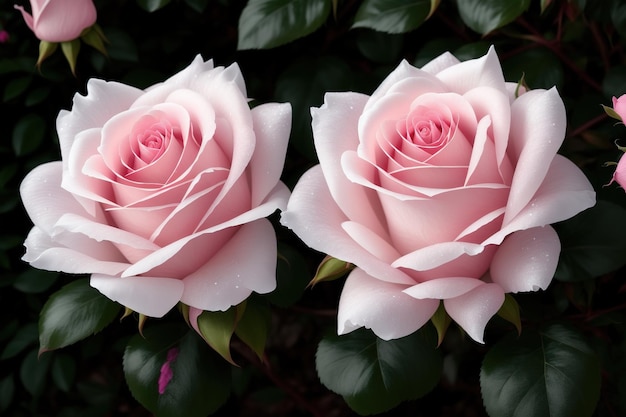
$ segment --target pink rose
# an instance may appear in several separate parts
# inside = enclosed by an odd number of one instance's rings
[[[144,91],[123,84],[93,79],[88,82],[86,96],[75,95],[72,111],[61,111],[56,121],[63,160],[41,165],[28,174],[21,186],[22,199],[34,226],[25,243],[27,250],[23,259],[40,269],[91,274],[91,285],[111,299],[147,316],[161,317],[179,302],[204,310],[224,310],[245,300],[252,292],[267,293],[275,289],[276,241],[274,229],[265,217],[286,205],[289,191],[279,179],[284,161],[291,122],[290,104],[265,103],[250,110],[244,81],[237,65],[213,68],[212,61],[205,62],[198,56],[189,66],[171,78]]]
[[[32,15],[25,11],[22,6],[14,5],[16,9],[20,10],[26,23],[38,39],[49,42],[61,42],[70,41],[78,38],[83,30],[91,26],[96,22],[97,12],[92,0],[30,0]]]
[[[564,106],[556,89],[529,91],[516,98],[516,84],[506,83],[494,48],[483,57],[461,63],[448,52],[419,69],[403,61],[371,96],[355,93],[327,93],[323,107],[312,110],[314,140],[320,163],[304,174],[295,188],[281,220],[312,248],[356,265],[346,280],[339,304],[338,331],[340,335],[361,327],[369,328],[386,341],[413,333],[429,320],[442,301],[447,312],[474,340],[482,342],[486,323],[501,308],[505,293],[546,289],[554,274],[560,251],[559,237],[549,224],[568,218],[595,204],[595,193],[583,173],[570,161],[556,153],[563,140],[566,122]]]
[[[622,95],[618,98],[614,97],[612,98],[613,106],[613,110],[619,115],[622,120],[622,121],[626,120],[626,94]]]

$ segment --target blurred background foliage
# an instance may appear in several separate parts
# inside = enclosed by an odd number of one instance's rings
[[[108,57],[83,44],[74,77],[60,52],[55,53],[37,69],[38,42],[13,6],[14,0],[0,0],[0,27],[10,35],[0,46],[1,147],[0,151],[0,416],[149,416],[131,395],[124,380],[121,357],[129,340],[137,334],[137,317],[128,317],[77,344],[39,355],[38,316],[50,295],[77,277],[35,270],[20,261],[23,241],[31,226],[18,198],[19,181],[37,164],[60,158],[54,122],[59,110],[70,108],[74,93],[84,93],[87,79],[94,77],[115,80],[143,88],[174,74],[199,54],[219,65],[240,64],[251,97],[260,102],[291,101],[294,119],[283,179],[290,187],[316,160],[310,129],[309,107],[321,105],[325,91],[357,91],[370,94],[402,58],[419,67],[446,50],[463,60],[481,56],[494,44],[508,81],[523,80],[531,89],[557,87],[567,107],[568,131],[561,153],[576,162],[592,181],[602,203],[592,211],[557,226],[564,248],[557,276],[547,292],[518,295],[526,341],[533,344],[533,330],[556,318],[574,327],[600,360],[602,384],[593,416],[606,417],[626,416],[626,345],[625,330],[626,194],[614,184],[607,187],[613,171],[603,163],[618,160],[621,154],[613,143],[626,140],[626,128],[605,116],[600,104],[611,106],[611,97],[626,93],[626,4],[621,0],[411,0],[96,0],[98,21],[108,40]],[[278,266],[279,292],[264,298],[272,304],[266,367],[234,340],[233,357],[245,366],[231,370],[231,394],[214,415],[345,416],[354,414],[341,397],[321,384],[315,369],[315,351],[323,337],[334,333],[340,281],[305,289],[323,255],[308,250],[288,231],[280,227],[274,217],[282,256]],[[490,345],[516,331],[511,324],[496,317],[488,327],[485,347],[471,342],[452,326],[440,348],[443,366],[441,381],[423,398],[402,403],[388,415],[435,416],[487,416],[480,391],[481,364]],[[488,372],[511,341],[505,338],[490,352],[482,372]],[[563,329],[551,326],[542,335]],[[146,331],[158,321],[148,320]]]

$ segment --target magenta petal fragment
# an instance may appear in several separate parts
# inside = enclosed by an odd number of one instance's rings
[[[545,290],[550,283],[556,271],[561,247],[558,235],[551,226],[543,226],[516,232],[508,236],[499,247],[492,261],[490,272],[492,280],[503,288],[506,293],[513,292],[535,291],[539,289]]]
[[[169,384],[174,375],[172,370],[171,365],[177,357],[179,353],[179,349],[175,347],[168,350],[166,360],[161,367],[159,376],[158,381],[158,391],[160,395],[164,394],[165,390]]]
[[[372,277],[358,268],[350,273],[343,288],[338,311],[338,334],[345,334],[361,327],[369,328],[381,339],[388,340],[403,337],[414,332],[424,325],[432,316],[439,306],[439,300],[418,300],[402,292],[407,286],[381,281]]]
[[[478,286],[473,290],[458,297],[444,300],[444,305],[447,312],[454,321],[459,324],[471,338],[480,343],[484,343],[484,330],[488,321],[495,315],[502,305],[504,301],[505,297],[503,289],[497,284],[488,283]]]
[[[140,276],[136,276],[124,278],[97,274],[93,274],[89,284],[111,300],[116,301],[132,310],[150,317],[162,317],[169,311],[180,301],[182,294],[184,285],[182,281],[177,279],[158,277]]]

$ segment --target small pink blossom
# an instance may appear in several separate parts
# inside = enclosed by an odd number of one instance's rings
[[[7,43],[10,37],[9,34],[6,30],[0,30],[0,44]]]
[[[614,97],[612,98],[614,111],[619,115],[622,120],[622,121],[626,120],[626,94],[625,94],[623,95],[622,95],[618,98]]]
[[[21,12],[26,23],[38,39],[49,42],[62,42],[71,41],[80,37],[83,30],[92,26],[96,22],[97,12],[94,4],[92,0],[30,0],[32,14],[26,12],[22,6],[15,5],[14,7]]]

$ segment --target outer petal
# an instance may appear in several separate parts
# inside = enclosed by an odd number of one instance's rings
[[[144,94],[142,90],[123,84],[115,82],[109,82],[98,79],[90,79],[87,84],[87,94],[83,96],[76,94],[73,99],[72,111],[62,110],[58,115],[56,124],[61,150],[61,156],[64,161],[68,160],[70,150],[78,133],[91,128],[100,128],[113,116],[129,108],[135,100]]]
[[[455,93],[463,94],[472,89],[482,86],[492,87],[506,93],[506,89],[505,82],[500,63],[494,48],[492,45],[486,55],[477,59],[465,61],[446,68],[435,75]]]
[[[511,108],[511,137],[508,151],[512,160],[517,161],[515,171],[511,185],[510,195],[504,220],[505,225],[512,219],[526,206],[542,183],[550,167],[550,163],[563,141],[565,135],[566,121],[565,108],[556,88],[550,90],[533,90],[519,97],[513,104]]]
[[[483,284],[483,282],[475,278],[459,277],[451,277],[447,278],[440,278],[424,282],[408,288],[403,291],[406,294],[417,299],[446,299],[458,297],[470,291]]]
[[[465,254],[472,256],[479,254],[484,250],[484,246],[477,244],[462,242],[443,242],[424,247],[407,254],[397,259],[392,265],[394,267],[404,267],[419,271],[423,271],[433,269],[451,261]]]
[[[545,290],[551,281],[556,271],[561,247],[558,235],[551,226],[533,228],[516,232],[508,236],[498,248],[491,265],[490,274],[493,281],[501,286],[505,292],[535,291],[539,289]]]
[[[282,173],[290,133],[292,112],[290,103],[269,103],[255,107],[252,111],[252,115],[256,137],[256,147],[249,165],[252,197],[251,202],[253,207],[261,203],[278,182]]]
[[[265,219],[260,219],[241,226],[239,230],[218,253],[213,256],[206,264],[183,280],[185,286],[181,301],[190,306],[209,311],[225,311],[230,307],[238,304],[244,300],[254,291],[258,293],[268,293],[276,288],[276,268],[277,254],[275,233],[270,222]]]
[[[470,337],[480,343],[484,343],[483,339],[485,326],[492,316],[497,313],[504,301],[505,297],[503,289],[499,285],[490,283],[478,286],[477,288],[458,297],[444,300],[444,305],[446,310],[450,317],[464,329]]]
[[[440,72],[447,68],[460,63],[460,61],[453,55],[449,52],[445,52],[426,64],[420,69],[431,74],[435,75]]]
[[[301,177],[293,192],[288,204],[287,210],[281,214],[281,223],[290,228],[308,245],[312,248],[348,262],[354,263],[371,275],[385,281],[397,283],[411,284],[415,282],[405,274],[397,269],[392,267],[386,262],[379,259],[355,242],[342,228],[342,223],[348,220],[332,198],[328,189],[320,165],[312,168]]]
[[[345,334],[361,327],[370,328],[380,338],[387,340],[398,338],[411,334],[424,325],[432,316],[439,306],[439,300],[430,299],[418,300],[402,292],[407,286],[377,280],[366,273],[360,268],[356,268],[349,275],[344,286],[340,300],[338,314],[338,334]]]
[[[22,259],[27,262],[33,267],[46,270],[82,274],[87,273],[118,274],[130,265],[120,259],[120,255],[110,254],[108,245],[101,245],[102,250],[85,253],[85,246],[79,245],[84,239],[77,239],[76,248],[62,246],[39,228],[34,227],[29,234],[25,242],[26,252]]]
[[[123,278],[97,274],[93,274],[90,281],[90,285],[112,300],[117,302],[137,312],[150,317],[162,317],[178,303],[182,294],[184,285],[182,281],[176,279],[156,277],[139,276]]]
[[[341,159],[344,152],[358,148],[359,140],[357,128],[359,117],[368,97],[357,93],[326,93],[324,105],[318,109],[312,109],[312,126],[316,150],[325,179],[331,194],[338,206],[350,220],[365,224],[377,233],[385,234],[382,226],[372,206],[372,191],[351,182],[344,173],[341,163]]]
[[[34,22],[33,16],[27,12],[26,11],[23,7],[18,5],[14,5],[14,8],[20,11],[23,17],[25,22],[30,29],[34,32],[35,31]]]
[[[499,245],[508,234],[517,231],[550,224],[567,219],[586,209],[595,205],[595,193],[592,186],[580,169],[568,159],[560,155],[556,155],[551,165],[543,183],[527,206],[523,208],[516,217],[504,225],[502,229],[483,242],[482,245],[494,244]]]

